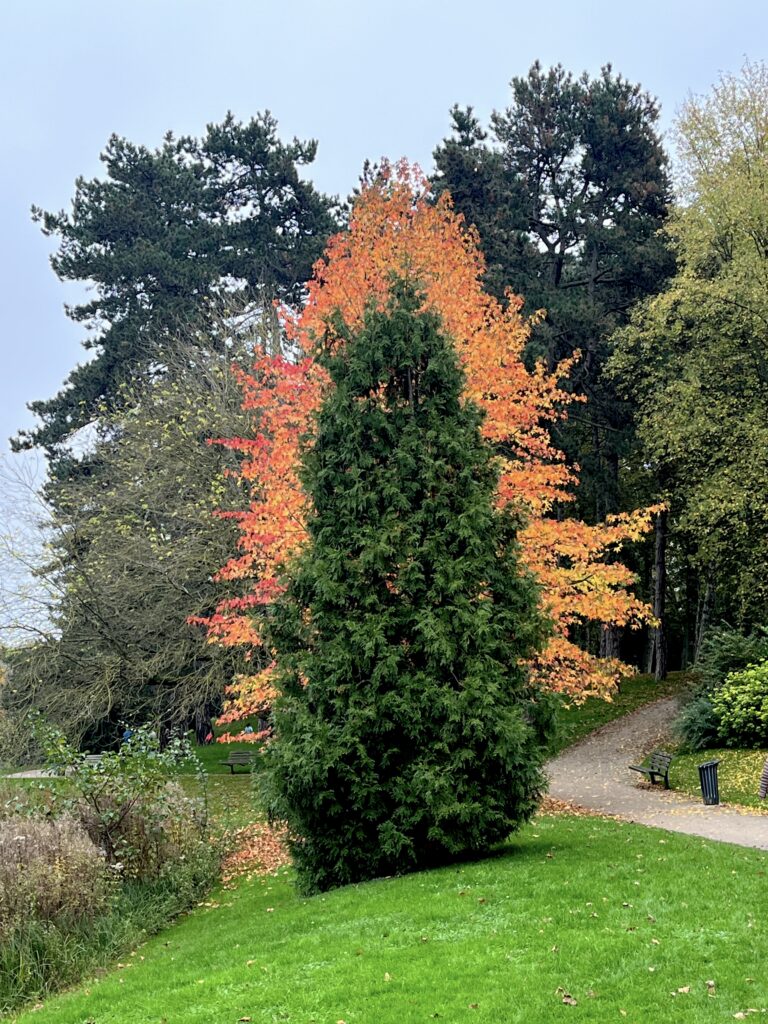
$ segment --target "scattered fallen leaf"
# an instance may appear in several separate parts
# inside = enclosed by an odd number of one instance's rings
[[[249,825],[239,830],[232,836],[234,851],[225,858],[222,868],[222,879],[225,884],[242,875],[266,875],[275,874],[279,869],[291,862],[286,843],[288,828],[271,826],[263,822]]]
[[[585,808],[579,805],[545,796],[542,800],[539,809],[538,814],[551,816],[562,815],[582,817],[589,817],[606,818],[608,816],[596,811]],[[536,834],[536,838],[541,837]]]

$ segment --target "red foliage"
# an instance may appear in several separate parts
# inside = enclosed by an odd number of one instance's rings
[[[334,236],[314,270],[306,306],[298,312],[283,310],[288,335],[302,356],[297,362],[263,355],[243,379],[244,407],[254,413],[254,436],[223,442],[242,453],[242,477],[251,487],[249,508],[228,513],[240,523],[239,553],[220,571],[221,580],[253,580],[248,597],[225,600],[207,623],[212,640],[253,646],[259,642],[257,606],[269,603],[277,593],[279,568],[304,541],[307,503],[296,474],[301,443],[311,444],[312,419],[329,381],[312,356],[317,345],[331,346],[344,344],[334,327],[338,315],[351,331],[360,326],[368,303],[385,304],[394,274],[414,280],[425,293],[425,306],[437,310],[461,357],[467,377],[467,395],[485,409],[484,436],[501,447],[498,501],[524,507],[529,521],[521,536],[525,560],[542,585],[542,604],[555,624],[555,635],[533,668],[549,687],[578,699],[594,694],[608,694],[626,668],[617,661],[599,661],[570,642],[570,628],[583,620],[634,627],[649,619],[648,609],[629,591],[634,577],[614,556],[622,544],[648,531],[655,508],[612,518],[598,527],[551,517],[554,504],[570,502],[577,472],[551,443],[549,428],[577,398],[560,387],[574,360],[568,360],[549,372],[542,363],[530,372],[521,359],[531,325],[521,314],[522,300],[510,294],[504,307],[480,286],[484,263],[475,231],[454,213],[448,195],[434,202],[419,171],[404,164],[385,171],[362,191],[352,211],[349,230]],[[269,668],[232,686],[225,721],[237,720],[260,710],[271,698]]]

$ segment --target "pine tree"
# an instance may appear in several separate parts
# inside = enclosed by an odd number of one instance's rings
[[[262,784],[272,817],[288,821],[301,886],[311,891],[425,866],[486,849],[505,838],[533,813],[543,788],[542,750],[551,722],[551,704],[530,682],[525,662],[540,647],[548,629],[537,610],[536,585],[520,566],[514,517],[493,507],[497,469],[480,432],[481,412],[462,396],[463,374],[434,314],[416,312],[420,301],[407,286],[397,284],[387,311],[369,311],[359,334],[322,356],[333,382],[317,417],[314,446],[303,458],[303,485],[311,503],[309,542],[287,573],[285,593],[273,608],[269,629],[278,664],[274,738],[265,755]]]
[[[60,392],[52,398],[29,404],[41,423],[31,431],[21,430],[14,443],[19,448],[44,447],[54,472],[63,477],[71,468],[67,454],[73,434],[102,415],[123,408],[126,391],[139,397],[141,382],[150,385],[178,355],[175,340],[182,336],[207,352],[226,348],[226,333],[219,332],[222,297],[270,309],[272,299],[297,301],[326,240],[338,226],[335,203],[302,177],[302,169],[314,161],[317,146],[314,141],[285,143],[278,137],[276,120],[267,112],[241,124],[230,114],[219,124],[209,124],[203,138],[167,136],[155,150],[113,134],[102,155],[104,175],[91,179],[77,178],[70,211],[49,212],[33,207],[33,218],[40,223],[45,235],[59,240],[50,264],[61,281],[88,282],[92,294],[89,301],[67,308],[68,316],[89,329],[83,345],[94,357],[72,370]]]
[[[545,70],[537,60],[525,76],[512,78],[510,106],[492,114],[490,140],[470,108],[453,107],[453,133],[435,150],[436,190],[451,192],[458,212],[477,227],[487,260],[486,287],[500,299],[508,287],[524,298],[527,310],[545,309],[546,316],[533,325],[527,358],[545,357],[550,367],[578,350],[582,355],[571,376],[572,387],[589,398],[585,413],[572,415],[554,431],[555,441],[581,469],[575,512],[592,524],[611,514],[637,505],[637,479],[620,479],[620,471],[634,442],[630,405],[620,399],[602,370],[612,350],[612,333],[626,322],[631,304],[658,290],[673,268],[669,250],[660,231],[667,217],[670,191],[666,157],[658,130],[659,106],[651,96],[606,65],[596,77],[574,76],[559,65]]]

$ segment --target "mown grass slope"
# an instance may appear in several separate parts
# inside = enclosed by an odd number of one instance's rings
[[[283,1021],[305,1024],[402,1024],[435,1021],[499,1024],[549,1020],[609,1022],[721,1021],[768,1005],[768,919],[764,913],[767,854],[597,818],[541,818],[490,859],[342,889],[311,898],[298,897],[286,873],[271,879],[251,879],[215,894],[211,901],[125,959],[128,966],[19,1018],[23,1024],[234,1024],[243,1018],[261,1024]]]

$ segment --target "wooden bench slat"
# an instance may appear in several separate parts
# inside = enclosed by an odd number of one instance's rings
[[[669,790],[669,769],[673,756],[661,751],[656,751],[651,754],[648,760],[648,765],[630,765],[629,769],[647,775],[652,785],[655,785],[656,778],[663,780],[665,788]]]
[[[229,754],[227,759],[220,762],[222,765],[229,766],[232,774],[234,774],[234,767],[239,765],[248,766],[253,762],[255,756],[254,752],[248,751],[234,751]]]

